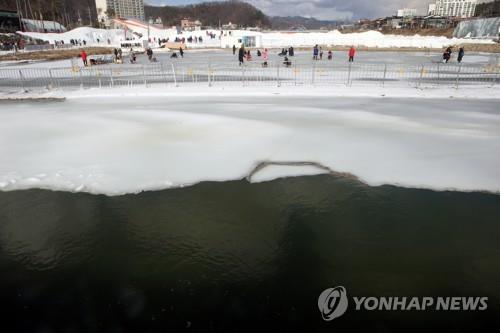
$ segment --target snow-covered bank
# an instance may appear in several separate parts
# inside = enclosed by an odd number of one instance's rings
[[[31,97],[36,99],[45,98],[63,98],[74,99],[105,98],[118,99],[123,97],[152,98],[171,98],[175,97],[190,98],[202,98],[209,97],[218,98],[229,97],[233,98],[242,97],[283,97],[324,98],[343,97],[392,98],[435,99],[456,99],[463,100],[500,99],[500,85],[491,87],[483,86],[469,86],[457,89],[453,88],[438,87],[418,89],[408,85],[384,87],[371,85],[359,85],[350,87],[342,86],[286,86],[282,87],[270,86],[259,87],[255,86],[246,87],[234,86],[216,86],[210,87],[187,83],[178,87],[166,87],[157,86],[145,88],[141,87],[121,87],[102,89],[90,89],[70,91],[52,90],[36,93],[12,92],[0,94],[0,99],[25,99]]]
[[[229,92],[223,98],[215,90],[205,89],[206,93],[188,94],[188,89],[175,89],[167,93],[146,91],[144,95],[118,90],[105,97],[98,91],[86,91],[82,96],[68,94],[65,102],[42,103],[10,102],[3,104],[0,116],[0,154],[3,158],[0,164],[0,189],[5,190],[40,188],[97,193],[112,195],[188,185],[207,180],[221,181],[245,178],[258,161],[314,161],[337,171],[352,173],[371,185],[388,184],[439,189],[480,190],[500,192],[500,118],[497,100],[415,98],[332,98],[326,89],[312,89],[301,94],[294,90],[265,89],[259,94]],[[289,174],[288,170],[273,167],[255,180],[270,179]],[[291,174],[314,174],[318,171],[302,169]]]
[[[187,43],[188,48],[202,48],[206,47],[213,48],[230,48],[234,45],[240,45],[243,38],[254,38],[257,47],[278,48],[293,46],[298,47],[311,47],[317,44],[331,46],[350,46],[382,48],[430,48],[439,49],[447,46],[467,43],[484,44],[494,44],[493,40],[489,39],[480,40],[463,38],[453,38],[429,36],[419,36],[385,35],[377,31],[370,31],[359,33],[342,33],[337,30],[326,32],[257,32],[242,30],[225,31],[222,36],[217,35],[217,39],[211,39],[206,35],[206,31],[185,32],[181,34],[172,29],[164,29],[150,28],[149,35],[151,40],[168,39],[172,42],[175,38],[202,37],[203,43]],[[83,27],[59,34],[53,33],[39,33],[31,32],[21,33],[27,36],[47,41],[51,43],[63,40],[67,45],[72,39],[84,40],[90,45],[106,45],[109,39],[111,45],[119,45],[120,41],[125,40],[125,30],[106,30]],[[128,31],[134,31],[135,35],[130,32],[126,36],[145,41],[148,35],[146,27],[130,26]],[[214,33],[220,33],[216,31],[208,31]]]
[[[125,40],[125,31],[121,29],[114,29],[108,30],[85,27],[81,27],[62,33],[50,33],[28,32],[17,32],[20,34],[28,37],[46,41],[53,45],[56,42],[64,41],[65,44],[70,45],[70,40],[77,40],[86,41],[88,47],[97,45],[108,46],[108,39],[111,45],[119,45],[120,41]]]
[[[336,30],[325,33],[282,33],[278,32],[272,33],[266,33],[262,35],[262,42],[264,47],[286,47],[291,45],[295,47],[312,46],[316,44],[334,46],[348,46],[352,45],[357,46],[381,48],[402,48],[406,47],[413,48],[442,48],[450,45],[454,45],[464,43],[470,43],[471,39],[465,39],[430,36],[422,36],[416,35],[412,36],[392,35],[385,35],[377,31],[370,31],[359,33],[350,33],[344,34]],[[474,40],[473,43],[484,44],[494,44],[493,40]]]

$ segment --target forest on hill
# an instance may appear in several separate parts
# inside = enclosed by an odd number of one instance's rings
[[[160,17],[165,26],[179,25],[181,19],[186,18],[196,20],[200,20],[204,26],[210,26],[217,27],[221,24],[226,24],[230,22],[239,26],[252,27],[271,27],[270,19],[261,11],[250,4],[240,1],[216,1],[214,2],[207,2],[193,5],[179,6],[164,6],[160,7],[145,5],[145,11],[146,17]]]

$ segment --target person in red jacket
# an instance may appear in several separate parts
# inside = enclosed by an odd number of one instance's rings
[[[87,59],[87,54],[83,49],[81,52],[81,56],[84,66],[88,66]]]
[[[349,62],[354,62],[354,59],[356,51],[354,47],[355,46],[351,46],[350,50],[349,51]]]

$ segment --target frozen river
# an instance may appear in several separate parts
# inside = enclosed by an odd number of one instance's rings
[[[317,162],[336,171],[351,173],[372,185],[391,184],[425,188],[500,191],[500,116],[497,100],[411,99],[302,97],[203,96],[181,97],[141,96],[70,98],[63,102],[3,102],[0,114],[0,154],[3,158],[0,167],[0,189],[43,188],[96,193],[116,194],[183,186],[206,180],[222,181],[245,178],[259,161]],[[310,167],[272,167],[254,176],[255,182],[290,175],[317,174],[325,171]]]
[[[126,55],[124,64],[113,64],[74,68],[69,60],[59,61],[16,64],[11,62],[0,68],[0,91],[53,89],[57,88],[71,90],[82,88],[97,88],[117,86],[146,86],[154,84],[162,84],[177,86],[186,84],[232,86],[253,86],[342,85],[350,86],[360,84],[387,86],[437,87],[435,86],[454,87],[472,85],[487,87],[495,86],[500,81],[498,59],[495,55],[482,54],[468,55],[461,66],[455,61],[445,65],[440,60],[440,54],[421,52],[359,52],[354,64],[347,63],[346,52],[336,52],[332,61],[326,59],[326,53],[323,61],[312,61],[310,52],[298,51],[296,56],[289,59],[293,62],[287,67],[274,49],[267,66],[262,66],[262,60],[254,54],[254,60],[245,62],[244,66],[239,66],[236,56],[229,51],[188,51],[184,58],[170,59],[168,54],[162,53],[156,54],[157,61],[150,63],[144,55],[138,55],[138,64],[130,64]]]
[[[439,62],[442,58],[442,53],[422,51],[423,52],[362,51],[358,51],[356,58],[356,63],[375,64],[405,64],[410,65],[427,64]],[[155,53],[154,56],[160,62],[173,62],[184,66],[205,65],[209,63],[214,66],[223,66],[238,65],[237,55],[233,55],[231,50],[187,50],[185,54],[184,58],[174,59],[170,59],[171,53]],[[11,68],[32,68],[49,67],[54,68],[67,67],[71,67],[71,60],[39,62],[17,64],[14,62],[0,62],[0,67]],[[475,64],[486,65],[493,62],[498,63],[498,55],[483,53],[467,53],[463,62],[465,64]],[[323,60],[316,63],[320,65],[336,65],[348,63],[347,51],[333,51],[333,61],[327,61],[327,54],[328,50],[324,48],[324,56]],[[301,65],[312,63],[312,51],[296,51],[295,56],[290,58],[294,64]],[[274,49],[269,52],[270,63],[281,62],[283,58],[278,56],[279,50]],[[249,66],[260,66],[262,60],[256,55],[256,50],[252,50],[253,61],[245,63]],[[137,59],[137,64],[148,64],[149,62],[146,55],[139,55]],[[452,61],[456,63],[456,52]],[[124,60],[129,61],[128,55],[126,55]],[[83,67],[83,63],[79,59],[79,64]],[[113,65],[118,67],[121,65]]]

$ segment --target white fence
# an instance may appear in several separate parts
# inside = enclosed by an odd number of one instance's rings
[[[451,87],[458,88],[471,85],[494,86],[499,82],[500,69],[498,65],[471,65],[434,63],[417,65],[397,64],[350,64],[342,65],[318,64],[314,62],[310,64],[301,64],[288,67],[282,64],[271,64],[267,67],[257,66],[236,66],[202,64],[180,65],[172,63],[156,63],[145,65],[111,65],[80,68],[12,68],[0,69],[0,87],[19,88],[25,90],[44,88],[70,89],[123,86],[148,86],[158,84],[173,86],[192,84],[212,86],[260,86],[343,85],[347,86],[362,85],[377,85],[387,87],[404,85],[417,88],[422,87]]]

